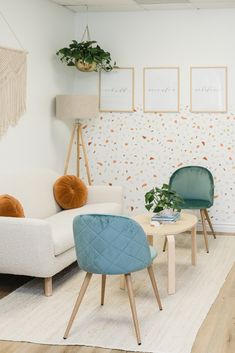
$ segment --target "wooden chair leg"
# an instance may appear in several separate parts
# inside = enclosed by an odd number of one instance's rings
[[[154,292],[158,303],[159,309],[162,310],[162,306],[158,290],[156,280],[155,278],[152,264],[147,268],[148,270],[149,276],[151,281]]]
[[[46,277],[48,278],[44,278],[44,292],[45,296],[50,297],[48,296],[52,296],[52,277]]]
[[[200,209],[201,220],[202,220],[203,231],[205,243],[207,253],[209,253],[208,241],[206,227],[204,214],[203,209]]]
[[[211,222],[208,211],[206,210],[208,209],[204,209],[204,212],[208,223],[212,232],[214,239],[216,239],[216,236]]]
[[[102,275],[102,279],[101,290],[101,305],[104,305],[105,289],[106,281],[106,275]]]
[[[141,345],[141,340],[139,327],[137,315],[136,309],[134,296],[132,282],[131,278],[131,274],[129,273],[130,274],[125,274],[126,285],[127,287],[130,304],[131,308],[134,325],[136,334],[137,340],[138,345]]]
[[[165,237],[163,248],[163,252],[167,251],[166,250],[167,244],[167,238]]]
[[[148,244],[151,246],[153,246],[154,242],[153,237],[153,235],[147,235]]]
[[[194,226],[191,231],[191,262],[193,266],[196,266],[197,262],[197,235],[196,226]]]
[[[65,339],[68,337],[70,330],[77,313],[83,298],[88,286],[92,276],[92,274],[87,272],[84,280],[80,291],[74,307],[72,313],[67,327],[63,337]]]
[[[125,290],[126,288],[125,276],[124,275],[120,275],[120,288],[121,290]]]

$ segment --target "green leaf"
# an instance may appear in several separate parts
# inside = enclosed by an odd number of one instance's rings
[[[145,194],[145,199],[147,203],[149,201],[152,202],[154,198],[154,196],[153,192],[150,191]]]
[[[148,211],[150,211],[153,205],[154,204],[146,204],[145,207]]]
[[[164,209],[162,207],[156,206],[153,210],[154,213],[158,213],[162,211]]]
[[[163,184],[162,189],[164,189],[169,190],[170,188],[171,187],[167,184]]]

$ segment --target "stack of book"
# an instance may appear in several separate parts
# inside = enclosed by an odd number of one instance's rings
[[[181,213],[177,212],[171,215],[154,214],[154,215],[151,219],[152,222],[158,222],[162,224],[169,223],[173,223],[180,219],[180,214]]]

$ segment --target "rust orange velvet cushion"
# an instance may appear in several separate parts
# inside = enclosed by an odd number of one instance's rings
[[[88,191],[86,186],[81,179],[73,175],[65,175],[56,180],[53,190],[54,190],[54,195],[57,202],[61,207],[61,208],[66,209],[78,208],[86,204],[88,195]]]
[[[7,194],[3,194],[5,195],[0,195],[0,216],[7,217],[25,217],[23,208],[20,202],[15,198],[14,197]]]

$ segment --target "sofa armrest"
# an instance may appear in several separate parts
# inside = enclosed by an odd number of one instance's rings
[[[24,218],[0,217],[0,273],[4,273],[25,275],[43,277],[53,265],[54,252],[54,248],[51,233],[51,229],[49,223],[43,220]]]
[[[117,203],[121,205],[122,205],[123,201],[123,188],[120,186],[88,186],[88,204],[99,203],[103,203],[110,202]]]

